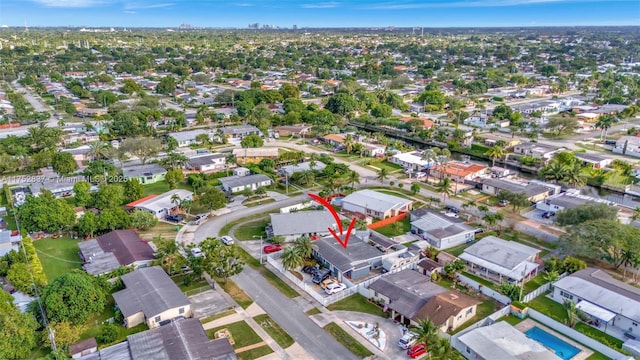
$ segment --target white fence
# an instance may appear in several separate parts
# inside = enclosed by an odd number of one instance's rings
[[[303,209],[312,206],[314,202],[312,201],[306,201],[308,202],[303,202],[301,203],[288,206],[281,208],[280,209],[280,213],[288,213],[292,211],[295,211]]]
[[[494,299],[503,304],[507,305],[511,304],[511,299],[508,297],[486,286],[475,281],[460,273],[458,275],[461,282],[465,283],[475,289],[478,290],[485,295],[490,297]]]
[[[552,319],[541,313],[533,309],[529,308],[528,311],[528,315],[533,319],[566,336],[584,345],[601,353],[611,359],[620,360],[633,359],[633,358],[608,347],[601,343],[581,333],[561,323]]]
[[[543,294],[547,292],[555,282],[569,275],[566,272],[562,274],[554,281],[549,283],[546,283],[524,296],[521,301],[525,303],[526,303]]]

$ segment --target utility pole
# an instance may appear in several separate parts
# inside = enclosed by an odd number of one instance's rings
[[[527,266],[525,263],[525,267],[523,272],[523,276],[521,284],[519,297],[519,301],[522,301],[523,289],[524,289],[525,279],[527,272]]]
[[[263,246],[263,236],[261,235],[259,236],[260,240],[260,254],[259,263],[262,264],[263,262],[263,251],[264,253]],[[258,237],[257,235],[253,235],[253,238],[257,238]]]

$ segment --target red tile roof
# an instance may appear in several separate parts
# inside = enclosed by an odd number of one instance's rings
[[[126,205],[128,207],[134,207],[139,204],[151,199],[157,196],[156,194],[152,194],[147,196],[132,202]]]

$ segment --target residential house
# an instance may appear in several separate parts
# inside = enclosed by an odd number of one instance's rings
[[[49,191],[57,198],[74,196],[73,187],[75,183],[88,180],[82,176],[75,176],[73,177],[42,177],[43,179],[38,182],[33,182],[24,184],[34,196],[39,196],[43,190]],[[91,186],[91,191],[97,190],[97,186]]]
[[[138,234],[132,230],[115,230],[91,240],[82,241],[78,243],[80,257],[83,261],[83,269],[88,273],[94,275],[100,275],[109,273],[123,266],[132,266],[135,268],[146,267],[155,259],[154,252],[148,242],[140,238]]]
[[[279,155],[278,148],[272,147],[265,148],[250,148],[234,149],[232,153],[236,158],[238,163],[259,163],[263,159],[276,159]]]
[[[496,133],[485,133],[478,135],[484,139],[484,143],[489,146],[493,146],[501,142],[505,143],[505,149],[510,149],[521,143],[522,141],[513,137]]]
[[[461,325],[475,317],[478,305],[483,302],[463,294],[459,292],[451,290],[445,293],[439,294],[430,299],[416,314],[414,321],[418,321],[426,319],[430,319],[435,326],[439,327],[442,332],[454,331]]]
[[[438,274],[443,271],[443,266],[436,261],[430,258],[426,257],[422,259],[417,263],[416,270],[420,273],[430,278],[431,278],[434,273]]]
[[[210,340],[198,319],[181,319],[169,323],[164,326],[157,327],[127,336],[125,341],[102,349],[92,354],[81,357],[80,360],[203,360],[236,360],[237,356],[227,337]]]
[[[416,121],[416,120],[420,122],[420,126],[425,129],[429,128],[435,125],[435,123],[431,120],[427,118],[421,117],[403,117],[399,119],[399,120],[405,123],[409,122],[410,121]]]
[[[82,145],[80,146],[75,148],[67,149],[66,148],[61,150],[61,152],[64,152],[69,153],[73,156],[74,160],[78,163],[80,163],[83,161],[89,160],[88,156],[87,154],[91,151],[91,147],[88,145]]]
[[[410,211],[414,201],[403,198],[370,190],[361,190],[352,193],[342,199],[342,210],[361,214],[379,219],[383,219],[401,214]]]
[[[345,136],[340,134],[328,134],[323,137],[323,140],[327,143],[333,146],[339,146],[343,144],[345,139]]]
[[[178,318],[188,318],[192,316],[191,303],[180,289],[160,266],[154,266],[139,269],[121,276],[125,288],[113,294],[114,299],[124,318],[124,327],[130,328],[145,322],[150,329],[155,328]]]
[[[467,271],[481,276],[499,284],[505,281],[519,283],[523,282],[536,275],[541,261],[538,257],[541,250],[524,245],[514,241],[509,241],[493,236],[487,236],[476,243],[465,249],[459,258],[467,263]]]
[[[251,175],[251,170],[247,168],[243,167],[237,167],[233,169],[233,175],[236,176],[246,176]]]
[[[435,164],[435,161],[432,159],[423,159],[423,153],[419,151],[415,151],[411,152],[403,153],[396,154],[390,157],[389,161],[402,167],[413,172],[417,172],[429,169],[429,167]]]
[[[95,338],[93,337],[77,342],[73,344],[69,345],[69,352],[72,359],[77,359],[83,356],[94,353],[98,351],[97,343]]]
[[[253,134],[257,135],[262,136],[262,132],[256,127],[252,125],[238,125],[236,126],[226,126],[219,129],[222,134],[230,138],[240,138],[240,139]]]
[[[19,245],[22,239],[21,235],[20,235],[19,231],[15,230],[0,230],[0,257],[4,256],[11,251],[14,250],[18,251],[20,249]]]
[[[411,232],[426,240],[432,246],[440,250],[449,248],[474,241],[476,229],[468,225],[463,221],[454,217],[450,217],[443,213],[438,212],[432,209],[424,208],[413,210],[410,216],[411,224]]]
[[[499,321],[486,326],[480,327],[469,331],[460,336],[456,339],[462,346],[456,347],[465,358],[469,360],[492,360],[496,359],[523,360],[560,360],[561,358],[540,343],[528,337],[523,333],[511,325],[504,321]]]
[[[541,201],[536,204],[536,209],[544,211],[557,212],[566,209],[574,208],[587,203],[604,203],[612,206],[616,206],[613,202],[580,194],[580,191],[576,189],[570,189],[565,192],[551,196]]]
[[[640,157],[640,137],[636,136],[621,136],[616,142],[615,147],[611,150],[615,153],[623,154],[636,157]]]
[[[616,279],[603,270],[595,268],[587,268],[574,273],[557,281],[553,285],[552,299],[560,303],[567,301],[573,301],[578,309],[590,316],[594,325],[602,331],[608,328],[614,328],[630,337],[640,338],[640,289],[631,285]]]
[[[542,160],[542,162],[547,162],[561,149],[556,147],[539,143],[526,142],[514,146],[514,153],[531,157]]]
[[[131,179],[136,179],[142,184],[152,184],[164,180],[167,172],[167,170],[158,164],[153,163],[153,164],[138,165],[129,167],[122,168],[123,177],[128,180]]]
[[[226,158],[225,154],[219,153],[214,153],[212,154],[197,154],[196,156],[190,157],[186,163],[186,169],[193,172],[208,173],[215,172],[226,169]]]
[[[331,233],[327,230],[331,228],[335,231],[337,228],[336,220],[330,212],[326,210],[320,210],[316,211],[306,211],[270,214],[271,221],[267,228],[267,232],[268,236],[283,236],[286,241],[292,241],[302,236],[309,236],[313,241],[321,237],[327,236]]]
[[[260,187],[268,186],[273,184],[273,180],[265,175],[261,174],[253,174],[255,175],[241,176],[232,176],[220,178],[221,186],[223,190],[228,193],[235,193],[240,192],[246,189],[256,190]]]
[[[440,178],[447,177],[458,183],[464,183],[465,180],[472,180],[485,174],[487,167],[483,165],[465,162],[451,161],[445,164],[433,166],[429,169],[430,174],[435,177]]]
[[[380,144],[362,143],[364,146],[364,150],[363,155],[366,156],[375,157],[379,158],[384,156],[386,152],[386,146]]]
[[[295,173],[302,172],[310,170],[319,170],[319,171],[323,170],[326,166],[323,162],[315,161],[312,169],[311,162],[303,162],[298,164],[294,164],[281,167],[278,171],[279,175],[291,177]]]
[[[579,152],[575,152],[574,155],[578,160],[580,160],[583,166],[591,166],[597,169],[602,169],[608,167],[612,163],[613,159],[611,158],[596,154]]]
[[[129,208],[141,209],[149,212],[159,219],[163,219],[168,215],[174,213],[179,207],[181,201],[193,199],[193,193],[187,190],[181,189],[174,189],[159,195],[153,194],[140,199],[126,205]]]
[[[530,202],[538,202],[543,200],[552,194],[553,194],[553,190],[547,187],[534,182],[524,182],[503,178],[485,178],[480,181],[482,188],[482,192],[492,196],[497,196],[499,192],[503,190],[515,193],[524,193]]]
[[[165,136],[171,137],[177,141],[179,147],[187,147],[191,145],[195,145],[199,143],[196,139],[197,135],[205,134],[209,137],[209,141],[213,140],[214,133],[210,130],[206,129],[197,129],[195,130],[184,131],[178,132],[170,132]]]
[[[278,126],[273,129],[278,133],[278,135],[282,137],[287,137],[292,136],[305,137],[310,134],[312,127],[307,125],[287,125],[285,126]]]

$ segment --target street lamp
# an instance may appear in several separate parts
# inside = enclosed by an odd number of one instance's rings
[[[263,263],[262,259],[263,255],[263,237],[262,235],[258,236],[257,235],[253,235],[253,238],[260,238],[260,254],[259,263],[261,264]]]

